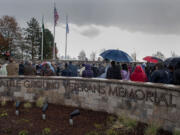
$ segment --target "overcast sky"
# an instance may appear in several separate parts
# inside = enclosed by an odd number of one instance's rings
[[[140,61],[144,56],[151,55],[157,51],[162,51],[168,58],[171,54],[171,50],[180,55],[180,16],[180,0],[56,0],[56,5],[60,18],[56,30],[56,40],[59,50],[59,55],[64,55],[65,33],[65,15],[69,14],[69,22],[70,32],[68,36],[68,54],[76,58],[81,50],[85,50],[88,57],[92,51],[97,51],[97,56],[102,48],[109,49],[119,49],[125,51],[130,54],[136,50],[138,58]],[[14,16],[22,27],[26,27],[26,23],[31,17],[35,17],[41,22],[42,15],[44,15],[46,27],[53,31],[53,0],[0,0],[0,16],[7,15]]]

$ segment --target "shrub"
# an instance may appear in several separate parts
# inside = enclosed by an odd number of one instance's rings
[[[137,125],[137,121],[133,119],[126,117],[124,117],[122,123],[128,130],[134,130]]]
[[[118,135],[118,134],[115,130],[111,129],[109,129],[106,131],[106,135]]]
[[[102,125],[100,124],[96,124],[95,122],[94,127],[97,129],[102,129]]]
[[[12,129],[10,128],[5,128],[1,130],[3,131],[2,132],[6,134],[12,134]]]
[[[8,115],[9,114],[5,111],[0,114],[0,118],[7,117]]]
[[[28,131],[27,130],[23,130],[19,132],[18,135],[28,135]]]
[[[116,120],[116,117],[114,116],[109,116],[107,119],[107,123],[108,125],[112,125]]]
[[[44,98],[43,97],[39,97],[36,102],[36,106],[40,108],[42,108],[44,103]]]
[[[42,130],[42,134],[45,135],[50,135],[51,133],[51,129],[49,128],[45,128]]]
[[[84,134],[87,135],[100,135],[95,131],[91,131],[91,132]]]
[[[160,129],[160,125],[153,123],[152,123],[149,125],[148,126],[145,130],[145,135],[156,135],[159,129]]]
[[[2,100],[1,102],[1,106],[5,106],[7,104],[6,100]]]
[[[27,108],[28,109],[32,107],[32,104],[28,102],[26,103],[24,103],[24,108]]]

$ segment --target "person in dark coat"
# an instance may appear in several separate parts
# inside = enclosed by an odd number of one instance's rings
[[[24,75],[24,65],[22,61],[19,65],[19,75]]]
[[[97,77],[99,75],[99,71],[95,64],[93,64],[92,68],[94,75],[94,77]]]
[[[30,62],[26,61],[24,67],[24,75],[36,75],[36,70],[32,65]]]
[[[151,78],[151,82],[156,83],[163,83],[167,84],[168,82],[168,74],[166,70],[165,71],[163,63],[157,63],[155,66],[155,71],[153,71]]]
[[[119,66],[116,66],[115,61],[113,61],[111,62],[111,66],[109,69],[108,67],[107,74],[106,78],[109,79],[123,79],[121,77],[120,70]]]
[[[178,62],[175,67],[174,76],[174,84],[179,85],[180,85],[180,62]]]
[[[82,74],[82,77],[93,77],[94,75],[93,70],[92,70],[90,65],[88,63],[86,66],[85,64],[85,69]]]
[[[68,77],[72,76],[72,72],[69,70],[68,65],[69,64],[65,63],[65,69],[63,71],[62,69],[61,76],[68,76],[66,77],[70,76]]]
[[[68,67],[70,71],[71,69],[71,74],[72,72],[71,76],[74,77],[78,76],[78,72],[77,69],[78,71],[77,66],[73,65],[71,61],[70,60]]]
[[[171,65],[169,65],[166,71],[167,71],[168,75],[168,82],[166,83],[170,84],[174,84],[174,67]]]

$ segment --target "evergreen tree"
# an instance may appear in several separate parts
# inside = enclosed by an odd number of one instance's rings
[[[43,58],[46,59],[52,59],[53,55],[53,42],[54,38],[53,35],[49,29],[44,29],[44,37],[43,41],[44,39],[43,50]]]
[[[26,33],[24,34],[26,35],[25,38],[27,42],[31,45],[31,48],[30,53],[32,57],[32,60],[36,59],[34,58],[39,58],[39,54],[40,54],[39,52],[41,44],[41,32],[40,27],[38,22],[35,18],[31,18],[29,22],[27,22],[28,28],[25,29]]]

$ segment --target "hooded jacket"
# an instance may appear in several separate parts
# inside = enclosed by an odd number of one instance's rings
[[[136,67],[133,73],[132,73],[130,77],[131,81],[144,82],[146,82],[148,80],[146,75],[144,71],[140,65],[136,66]]]
[[[91,71],[91,67],[88,63],[86,66],[85,64],[85,69],[82,74],[82,77],[93,77],[94,75],[92,69]]]

